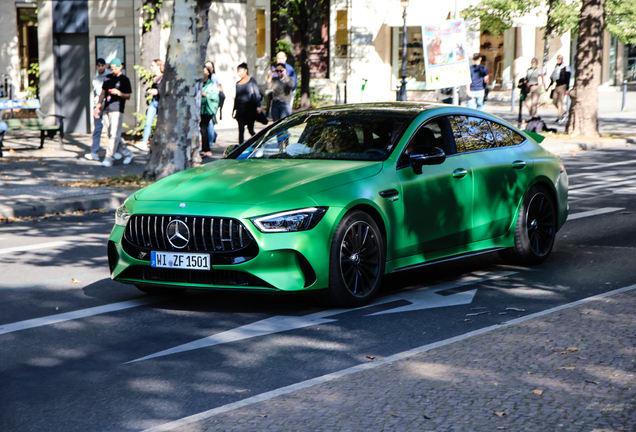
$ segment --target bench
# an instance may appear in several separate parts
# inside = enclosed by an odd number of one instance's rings
[[[4,134],[5,136],[10,135],[14,137],[19,136],[20,132],[33,131],[40,131],[40,144],[39,149],[43,148],[45,137],[53,138],[58,132],[60,150],[63,150],[64,124],[64,116],[51,114],[44,114],[40,109],[36,109],[37,118],[12,118],[0,120],[7,124],[7,129]],[[2,145],[3,137],[0,135],[0,157],[2,157]]]

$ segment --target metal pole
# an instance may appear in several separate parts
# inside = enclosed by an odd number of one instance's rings
[[[458,87],[453,87],[453,105],[459,106],[459,91]],[[455,9],[454,17],[456,21],[459,17],[458,6],[458,2],[459,1],[455,0]]]
[[[624,80],[623,85],[623,90],[622,105],[621,112],[624,112],[625,110],[626,102],[627,84],[627,80]]]
[[[340,84],[337,84],[336,89],[336,105],[340,105],[341,103],[340,86]]]
[[[515,90],[514,83],[512,83],[511,88],[511,112],[514,112],[515,106]]]
[[[348,91],[347,80],[345,80],[344,83],[344,92],[343,90],[344,98],[344,104],[347,104],[347,95]]]
[[[518,122],[517,127],[520,128],[521,128],[522,120],[522,115],[523,101],[520,97],[519,103],[519,107]]]
[[[401,85],[397,95],[397,101],[406,101],[407,99],[406,89],[407,65],[406,61],[407,51],[407,28],[406,24],[407,12],[405,7],[403,11],[403,41],[402,58]]]

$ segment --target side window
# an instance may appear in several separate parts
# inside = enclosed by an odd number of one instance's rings
[[[475,151],[493,148],[497,147],[497,143],[490,128],[488,121],[476,117],[466,116],[453,116],[451,119],[451,125],[455,139],[458,153]]]
[[[433,119],[420,127],[411,138],[404,151],[400,159],[399,167],[410,165],[408,158],[413,148],[420,146],[425,146],[436,147],[446,151],[444,135],[445,135],[444,130],[438,119]]]
[[[521,144],[525,139],[519,134],[513,130],[505,126],[495,122],[489,122],[492,131],[495,139],[499,147],[510,146]]]

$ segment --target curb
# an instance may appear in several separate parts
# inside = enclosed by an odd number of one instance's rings
[[[17,217],[42,216],[46,214],[61,213],[68,213],[80,210],[111,209],[117,209],[133,191],[129,193],[123,192],[115,192],[96,195],[84,196],[43,201],[32,204],[24,204],[6,205],[0,204],[0,217],[10,218]]]
[[[610,139],[601,139],[589,141],[581,141],[573,140],[569,141],[557,140],[546,138],[540,145],[552,153],[564,153],[571,152],[603,149],[622,146],[627,146],[631,144],[636,144],[636,137],[628,137],[630,138]]]

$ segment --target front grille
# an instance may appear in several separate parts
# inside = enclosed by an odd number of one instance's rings
[[[240,286],[269,288],[274,289],[272,285],[253,275],[244,272],[229,270],[211,270],[207,271],[163,268],[155,268],[147,266],[130,266],[118,278],[125,279],[140,280],[151,282],[155,281],[175,283],[186,283],[210,285]]]
[[[255,247],[255,243],[251,236],[242,223],[236,219],[228,218],[197,217],[189,216],[141,215],[133,215],[127,224],[124,236],[126,241],[134,247],[143,251],[153,250],[160,251],[201,252],[221,253],[236,252]],[[176,248],[169,241],[167,237],[168,224],[175,219],[183,222],[188,226],[190,240],[186,248]]]

